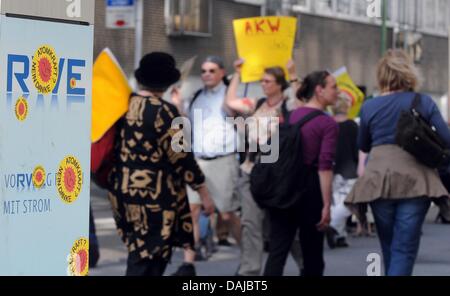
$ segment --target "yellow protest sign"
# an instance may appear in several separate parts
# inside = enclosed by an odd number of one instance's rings
[[[92,119],[91,142],[97,142],[117,120],[127,112],[128,108],[129,97],[132,91],[129,85],[125,75],[118,62],[110,50],[106,48],[100,54],[94,64],[93,69],[93,82],[92,105]]]
[[[242,82],[246,83],[261,80],[265,68],[277,66],[283,67],[287,73],[286,65],[291,58],[296,34],[297,20],[295,17],[270,16],[266,17],[258,17],[233,20],[234,31],[238,54],[245,62],[242,69]]]
[[[333,74],[337,81],[337,84],[341,92],[351,103],[351,107],[348,114],[349,118],[353,119],[357,117],[359,113],[361,107],[365,99],[364,94],[355,84],[347,71],[346,67],[342,67]]]

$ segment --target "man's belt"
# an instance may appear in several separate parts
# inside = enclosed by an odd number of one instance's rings
[[[197,157],[200,159],[206,161],[210,161],[215,160],[226,157],[233,155],[234,155],[234,153],[230,153],[232,154],[220,155],[212,157]]]

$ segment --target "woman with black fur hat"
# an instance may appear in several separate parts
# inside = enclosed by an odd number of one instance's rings
[[[212,213],[214,208],[204,183],[204,176],[191,153],[174,151],[172,140],[177,131],[171,127],[173,119],[179,117],[177,109],[172,105],[161,98],[166,89],[180,79],[180,72],[176,69],[174,57],[166,53],[154,52],[144,56],[135,72],[135,76],[140,88],[139,92],[131,96],[128,111],[119,126],[120,133],[117,140],[116,151],[117,160],[112,175],[113,188],[109,194],[119,234],[129,250],[126,276],[162,276],[175,246],[181,246],[187,249],[193,249],[192,222],[185,188],[186,184],[198,192],[204,202],[206,212]]]

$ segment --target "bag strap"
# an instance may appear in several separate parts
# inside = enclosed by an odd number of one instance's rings
[[[281,113],[286,120],[289,120],[290,114],[291,113],[288,109],[287,104],[288,99],[284,99],[284,100],[281,107]]]
[[[315,118],[321,115],[324,115],[324,112],[319,110],[312,112],[303,117],[301,120],[294,125],[296,129],[298,129],[302,127],[305,124]]]
[[[420,93],[416,93],[411,105],[411,111],[415,114],[419,114],[418,107],[420,106],[421,102],[421,95]]]
[[[290,114],[290,112],[287,107],[287,99],[284,99],[282,104],[281,107],[281,112],[284,117],[288,118]],[[255,113],[267,100],[267,98],[262,98],[258,100],[255,107]]]
[[[266,98],[262,98],[258,100],[256,104],[255,111],[255,112],[265,103],[267,99]]]
[[[189,113],[192,109],[193,105],[198,97],[199,97],[203,90],[204,89],[198,89],[200,90],[196,91],[191,101],[190,100],[189,109],[188,107]]]

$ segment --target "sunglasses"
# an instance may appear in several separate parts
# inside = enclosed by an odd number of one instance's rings
[[[216,69],[207,69],[209,70],[202,69],[201,72],[203,74],[209,73],[212,74],[216,73]]]
[[[260,83],[267,83],[267,84],[275,82],[274,80],[262,79],[261,78]]]

